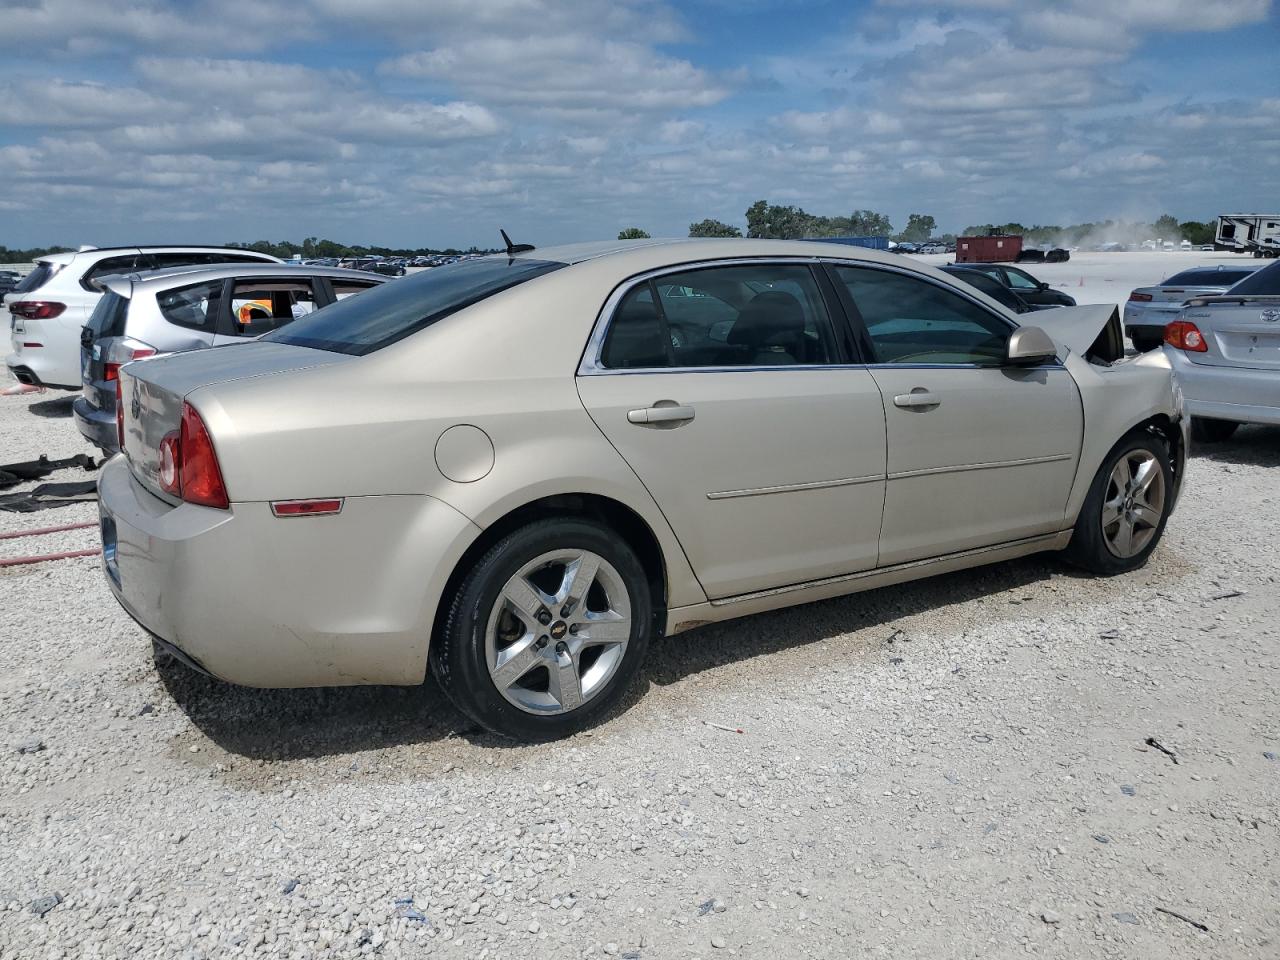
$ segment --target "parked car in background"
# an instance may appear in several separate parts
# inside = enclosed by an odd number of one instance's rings
[[[1124,307],[1124,331],[1138,351],[1155,350],[1163,343],[1166,325],[1177,317],[1184,302],[1193,297],[1221,294],[1259,269],[1260,263],[1233,262],[1194,267],[1177,272],[1153,286],[1137,288],[1132,291]]]
[[[0,297],[13,291],[21,280],[22,276],[19,272],[10,270],[0,270]]]
[[[242,249],[192,246],[140,246],[134,247],[83,248],[78,251],[48,255],[38,260],[34,268],[3,301],[9,312],[13,353],[5,359],[11,374],[21,383],[71,390],[80,390],[80,331],[96,307],[103,293],[96,280],[106,275],[181,266],[194,266],[218,263],[244,263],[281,262],[275,257]]]
[[[386,282],[385,278],[361,272],[328,268],[263,264],[237,264],[198,268],[187,267],[99,278],[105,292],[80,335],[83,394],[73,402],[73,417],[82,435],[106,453],[118,451],[116,389],[119,368],[130,361],[166,354],[239,343],[261,336],[345,298]]]
[[[994,300],[1017,314],[1028,313],[1037,308],[1033,307],[994,277],[984,271],[974,269],[966,265],[944,265],[940,269],[986,294]]]
[[[1280,261],[1250,274],[1223,293],[1190,297],[1164,331],[1165,354],[1169,357],[1191,415],[1193,436],[1202,443],[1227,440],[1242,423],[1280,424]]]
[[[405,267],[379,257],[364,257],[360,258],[345,258],[340,263],[341,267],[379,274],[386,276],[397,277],[405,275],[406,271]]]
[[[101,471],[99,488],[105,574],[121,605],[184,662],[233,682],[258,686],[422,683],[429,667],[445,692],[478,724],[509,737],[546,740],[579,730],[615,708],[637,675],[651,639],[715,621],[1047,550],[1063,550],[1079,566],[1104,576],[1141,567],[1155,548],[1178,495],[1185,455],[1182,413],[1167,359],[1157,353],[1123,361],[1111,304],[1053,311],[1060,343],[946,272],[871,249],[794,241],[710,239],[672,242],[587,244],[499,255],[420,272],[309,315],[251,344],[129,363],[118,371],[123,452]],[[668,327],[677,314],[685,331],[677,345]]]
[[[1008,264],[996,263],[971,262],[965,264],[966,267],[984,271],[1010,289],[1029,304],[1036,307],[1075,306],[1077,301],[1071,296],[1039,280],[1026,271]]]

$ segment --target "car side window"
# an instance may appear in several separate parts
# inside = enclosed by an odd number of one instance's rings
[[[211,330],[216,312],[216,304],[221,293],[223,281],[215,280],[160,292],[156,297],[159,310],[166,321],[179,326],[204,330]]]
[[[332,279],[331,284],[335,302],[378,285],[377,283],[365,281],[345,279]]]
[[[600,360],[609,369],[763,366],[799,366],[832,363],[835,356],[829,318],[820,291],[808,265],[761,263],[705,268],[662,276],[632,288],[619,304],[610,320]]]
[[[1010,324],[971,301],[933,282],[890,271],[859,267],[836,267],[835,272],[850,294],[874,347],[876,362],[884,364],[911,363],[1001,365],[1005,359],[1007,344],[1012,328]]]
[[[100,288],[94,286],[93,282],[98,278],[115,274],[127,274],[133,272],[137,269],[137,254],[129,254],[122,256],[104,258],[96,264],[84,274],[81,280],[81,285],[84,289],[96,292],[101,292]]]
[[[1030,291],[1039,289],[1038,283],[1033,280],[1029,275],[1016,270],[1006,269],[1005,273],[1008,279],[1008,283],[1011,288],[1015,290],[1025,290]]]
[[[311,282],[306,279],[238,279],[234,284],[230,301],[233,336],[257,337],[286,325],[295,319],[306,316],[317,310],[316,298]]]

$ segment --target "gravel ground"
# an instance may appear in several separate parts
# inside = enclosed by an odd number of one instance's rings
[[[1244,428],[1232,442],[1192,459],[1182,505],[1146,569],[1111,581],[1083,578],[1042,557],[710,627],[655,644],[638,692],[620,714],[594,731],[557,744],[518,748],[471,730],[434,687],[267,692],[224,687],[153,656],[149,643],[113,602],[94,558],[0,570],[0,957],[513,957],[1008,957],[1275,957],[1280,954],[1278,839],[1280,820],[1280,707],[1276,699],[1280,553],[1280,429]],[[63,401],[55,395],[0,399],[0,461],[82,451]],[[91,505],[27,515],[0,514],[0,532],[95,518]],[[40,553],[94,546],[93,530],[38,539]],[[36,539],[0,541],[0,557],[35,551]]]

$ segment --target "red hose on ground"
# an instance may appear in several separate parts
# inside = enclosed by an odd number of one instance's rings
[[[97,556],[101,554],[101,549],[71,551],[52,554],[0,559],[0,567],[4,567],[83,557]]]
[[[4,540],[62,532],[80,529],[85,529],[98,526],[97,522],[85,522],[23,531],[0,533],[0,540]]]

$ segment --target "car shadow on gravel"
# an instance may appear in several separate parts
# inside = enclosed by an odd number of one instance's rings
[[[64,396],[36,402],[29,405],[27,409],[30,413],[43,418],[56,419],[70,418],[72,414],[72,408],[76,394],[68,394]]]
[[[484,748],[517,748],[525,745],[488,734],[455,709],[431,676],[418,687],[364,686],[286,690],[237,687],[197,673],[157,649],[154,665],[170,696],[204,735],[229,753],[255,760],[295,760],[334,756],[411,744],[417,745],[459,737]],[[745,661],[803,647],[845,634],[958,603],[1018,590],[1064,570],[1054,558],[1032,557],[711,625],[653,643],[641,678],[610,716],[622,715],[644,698],[650,683],[664,686],[735,661]],[[902,634],[893,649],[908,650],[912,637]],[[885,639],[875,647],[886,647],[893,630],[885,626]]]
[[[738,661],[744,661],[825,641],[841,635],[885,624],[883,638],[867,650],[910,650],[911,636],[901,633],[889,644],[896,631],[887,624],[954,604],[998,595],[1047,580],[1070,570],[1054,557],[1033,557],[991,565],[755,615],[664,638],[651,647],[644,676],[660,686],[675,683],[695,674]]]
[[[251,759],[294,760],[339,755],[462,736],[486,742],[492,738],[454,708],[432,677],[419,687],[361,686],[296,689],[263,689],[235,686],[195,672],[160,650],[155,651],[155,667],[169,695],[203,734],[227,752]]]
[[[1191,457],[1226,463],[1270,467],[1280,466],[1280,426],[1244,425],[1228,441],[1209,444],[1205,443],[1192,444]]]

